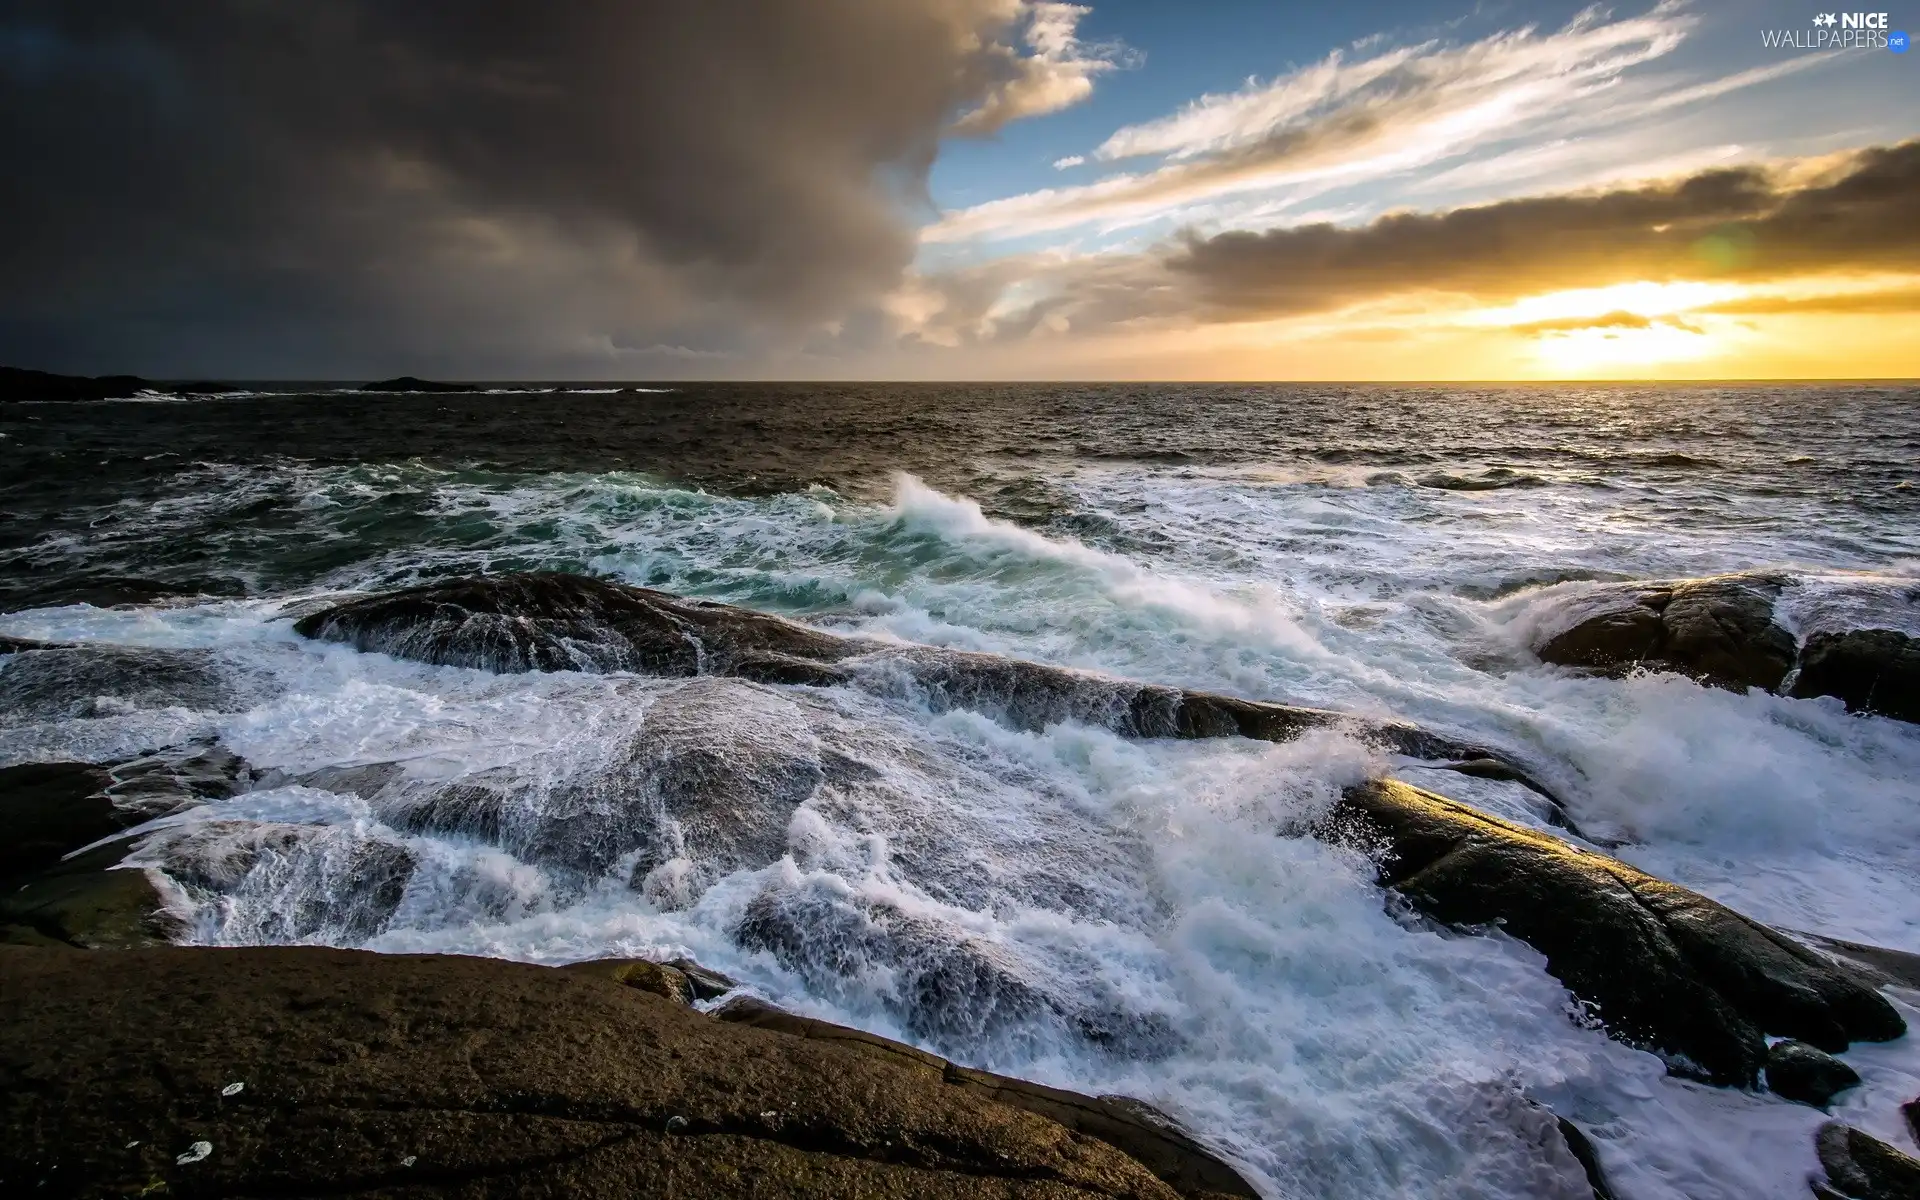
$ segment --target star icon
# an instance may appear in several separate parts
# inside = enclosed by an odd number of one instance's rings
[[[1831,13],[1825,13],[1814,16],[1812,24],[1820,26],[1831,26],[1837,23],[1837,18],[1835,14]]]

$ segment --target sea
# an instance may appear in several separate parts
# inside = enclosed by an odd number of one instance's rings
[[[700,708],[704,742],[852,761],[795,808],[780,861],[720,877],[688,906],[633,887],[623,863],[587,876],[474,835],[398,830],[326,772],[396,762],[414,777],[505,787],[530,815],[618,756],[688,681],[570,673],[507,675],[420,664],[297,637],[292,617],[336,598],[467,574],[535,569],[580,572],[777,613],[838,632],[1005,655],[1134,679],[1398,719],[1525,754],[1586,834],[1625,860],[1776,926],[1920,953],[1920,727],[1811,701],[1709,689],[1670,674],[1595,679],[1541,664],[1529,648],[1543,620],[1596,584],[1766,568],[1794,574],[1778,616],[1791,626],[1864,575],[1900,589],[1920,582],[1920,389],[1910,385],[505,385],[475,394],[373,394],[329,384],[263,385],[236,394],[0,405],[0,634],[214,651],[244,697],[217,710],[102,702],[75,716],[0,712],[0,763],[115,757],[215,738],[270,783],[166,821],[325,826],[192,911],[189,941],[212,945],[305,942],[558,963],[604,956],[691,957],[780,1006],[910,1041],[967,1064],[1158,1106],[1237,1163],[1266,1196],[1420,1200],[1585,1196],[1534,1116],[1543,1106],[1581,1126],[1623,1200],[1804,1198],[1822,1112],[1769,1095],[1693,1084],[1597,1029],[1529,947],[1496,931],[1447,931],[1417,919],[1378,888],[1367,852],[1311,833],[1342,787],[1385,771],[1526,821],[1508,785],[1420,768],[1332,730],[1288,742],[1134,740],[1074,723],[1017,731],[984,714],[833,687],[749,687]],[[961,944],[1038,993],[1150,1018],[1151,1040],[1107,1039],[927,987],[915,964]],[[1865,1079],[1831,1114],[1915,1152],[1897,1105],[1920,1095],[1920,1052],[1912,1037],[1846,1054]],[[349,849],[370,839],[402,844],[417,863],[390,918],[369,928]],[[800,952],[739,936],[757,898],[773,892],[821,915]],[[1893,994],[1917,1028],[1913,993]]]

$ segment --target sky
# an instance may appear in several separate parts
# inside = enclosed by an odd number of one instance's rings
[[[158,378],[357,379],[404,373],[462,379],[1255,379],[1907,378],[1920,376],[1920,54],[1897,52],[1920,10],[1859,14],[1773,0],[1672,0],[1593,7],[1503,0],[1301,4],[1254,0],[716,0],[670,5],[611,0],[301,0],[0,0],[0,364],[79,373],[138,373]]]

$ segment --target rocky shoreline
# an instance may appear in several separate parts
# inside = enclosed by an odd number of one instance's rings
[[[0,770],[0,818],[13,837],[0,855],[0,1086],[13,1139],[0,1157],[0,1186],[41,1194],[634,1195],[690,1188],[712,1195],[1255,1196],[1233,1165],[1136,1101],[1077,1095],[959,1066],[910,1046],[775,1010],[696,965],[606,961],[557,969],[451,956],[388,956],[314,948],[182,948],[181,898],[219,895],[275,845],[321,835],[316,826],[275,826],[244,850],[181,830],[128,831],[249,789],[259,772],[217,744],[197,742],[114,763],[35,763]],[[1836,1054],[1908,1032],[1882,987],[1914,988],[1920,960],[1894,951],[1784,934],[1598,852],[1388,778],[1349,789],[1317,834],[1373,847],[1382,886],[1428,921],[1468,933],[1496,929],[1529,944],[1611,1037],[1660,1055],[1675,1074],[1821,1107],[1859,1079]],[[534,574],[459,580],[349,601],[300,618],[299,634],[420,661],[495,671],[622,671],[714,681],[680,719],[699,724],[701,703],[766,704],[770,685],[836,685],[984,713],[1018,730],[1074,719],[1132,737],[1286,739],[1337,726],[1413,760],[1548,792],[1518,755],[1399,723],[1114,679],[980,654],[843,637],[760,613],[577,576]],[[1822,632],[1798,642],[1771,617],[1780,584],[1745,576],[1604,590],[1539,647],[1542,659],[1611,673],[1656,666],[1727,687],[1825,687],[1857,711],[1902,716],[1911,645]],[[0,694],[21,709],[141,690],[219,709],[223,684],[201,653],[4,640]],[[671,813],[733,867],[777,859],[762,826],[781,828],[804,792],[756,808],[709,771]],[[1920,1163],[1854,1129],[1823,1130],[1816,1193],[1866,1200],[1920,1194]],[[1120,1045],[1156,1034],[1026,993],[962,945],[916,985],[936,993],[961,979],[1017,1010],[1053,1016]],[[351,851],[369,937],[396,905],[413,863],[401,847],[370,842]],[[483,839],[509,836],[482,796],[408,796],[388,820],[451,824]],[[1597,1197],[1610,1196],[1602,1162],[1577,1126],[1546,1113],[1550,1153],[1577,1160]],[[750,906],[740,939],[783,956],[800,912]],[[311,782],[380,800],[391,793],[377,764],[358,778]],[[659,903],[686,903],[637,869],[632,883]]]

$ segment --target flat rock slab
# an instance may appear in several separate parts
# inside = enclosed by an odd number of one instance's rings
[[[391,956],[314,948],[160,949],[96,955],[0,946],[0,1114],[10,1135],[0,1147],[0,1193],[24,1195],[279,1195],[629,1198],[656,1195],[719,1197],[1122,1197],[1168,1200],[1182,1194],[1110,1143],[993,1096],[831,1041],[717,1021],[648,990],[597,974],[450,956]]]
[[[1724,1085],[1753,1087],[1767,1059],[1766,1035],[1789,1036],[1834,1053],[1856,1040],[1889,1040],[1905,1033],[1905,1021],[1864,976],[1688,889],[1665,882],[1612,859],[1396,781],[1385,780],[1348,789],[1331,822],[1383,834],[1391,847],[1380,876],[1430,918],[1455,927],[1497,926],[1545,954],[1549,971],[1596,1011],[1612,1037],[1662,1054],[1674,1071]]]

